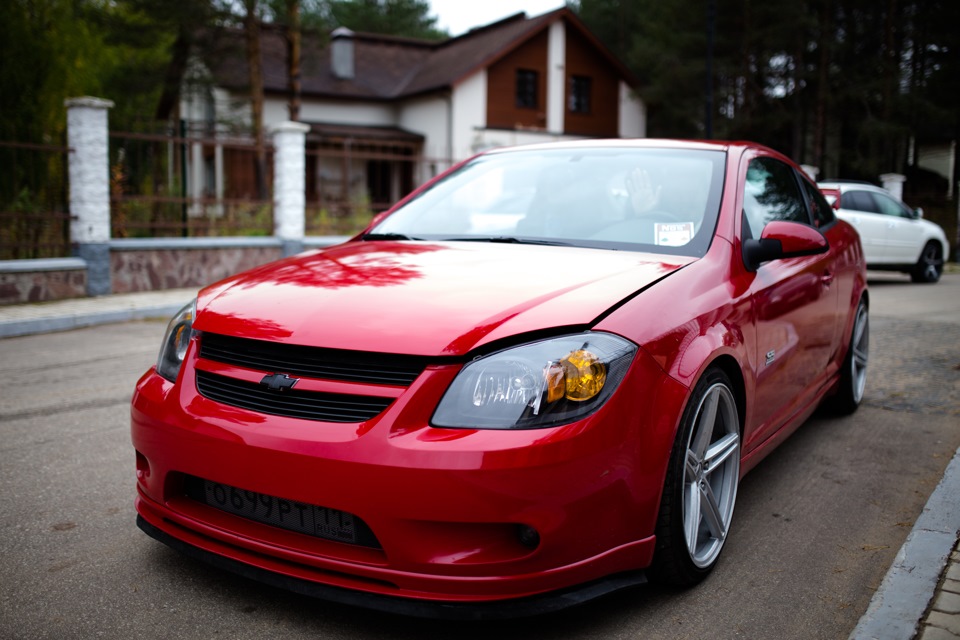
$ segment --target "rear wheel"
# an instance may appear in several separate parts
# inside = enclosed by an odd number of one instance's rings
[[[863,397],[866,383],[867,370],[869,351],[869,318],[867,305],[865,300],[861,299],[857,308],[848,351],[841,369],[839,385],[837,392],[829,401],[829,408],[836,413],[844,415],[852,413],[857,410]]]
[[[911,272],[911,278],[913,282],[926,283],[934,283],[938,281],[942,275],[944,263],[941,247],[939,243],[930,240],[925,246],[916,265]]]
[[[656,531],[657,544],[650,575],[659,581],[679,586],[690,586],[702,580],[716,564],[730,528],[739,481],[740,457],[740,425],[737,407],[729,377],[719,369],[709,369],[697,383],[682,417],[667,472]]]

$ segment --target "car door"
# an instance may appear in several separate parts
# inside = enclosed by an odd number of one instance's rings
[[[885,256],[885,262],[893,264],[911,264],[917,261],[924,243],[924,233],[922,225],[911,210],[893,198],[883,193],[874,192],[870,194],[874,199],[878,208],[885,217],[887,226]]]
[[[839,216],[854,226],[858,232],[860,236],[866,262],[870,264],[876,264],[889,263],[888,251],[889,241],[888,236],[892,219],[883,213],[872,192],[862,189],[852,189],[843,192],[840,198]]]
[[[771,436],[795,411],[810,402],[826,378],[839,336],[836,331],[839,303],[833,265],[835,256],[833,248],[824,254],[769,261],[757,267],[751,286],[751,302],[755,320],[757,345],[754,414],[746,434],[745,450],[749,451]],[[759,238],[766,224],[777,219],[816,226],[798,175],[791,166],[775,158],[759,156],[750,160],[745,174],[741,239]]]

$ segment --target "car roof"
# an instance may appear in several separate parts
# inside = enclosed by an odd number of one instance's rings
[[[641,139],[591,139],[560,141],[503,147],[487,150],[486,154],[508,153],[517,151],[555,149],[567,148],[572,149],[608,149],[627,148],[713,150],[726,151],[734,147],[747,148],[766,148],[758,143],[735,141],[721,141],[639,138]]]

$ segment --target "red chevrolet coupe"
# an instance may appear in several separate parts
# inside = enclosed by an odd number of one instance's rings
[[[868,352],[868,294],[860,240],[793,162],[758,144],[642,140],[566,142],[489,151],[462,163],[412,194],[347,243],[281,260],[211,285],[171,320],[157,363],[139,380],[132,403],[132,438],[136,454],[138,525],[150,536],[223,569],[321,598],[415,615],[505,616],[558,609],[652,577],[675,585],[694,585],[715,567],[731,528],[739,480],[826,401],[838,412],[855,411],[864,393]]]

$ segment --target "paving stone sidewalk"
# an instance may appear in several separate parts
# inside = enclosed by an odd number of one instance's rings
[[[920,624],[920,633],[915,637],[919,640],[946,640],[960,638],[960,540],[958,540],[940,580],[935,598]]]

